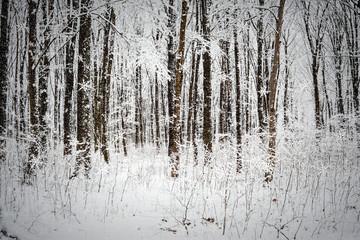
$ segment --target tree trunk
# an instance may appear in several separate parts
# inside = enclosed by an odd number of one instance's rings
[[[39,68],[39,97],[38,101],[39,109],[39,125],[40,141],[40,145],[41,155],[42,161],[45,161],[47,149],[47,138],[49,133],[49,129],[46,120],[46,115],[48,107],[48,99],[47,89],[49,84],[50,62],[48,55],[48,50],[50,43],[50,26],[51,18],[53,10],[53,1],[49,1],[47,4],[47,1],[43,0],[42,4],[43,18],[43,24],[45,28],[43,35],[44,40],[43,41],[41,48],[42,59]]]
[[[326,10],[328,6],[328,2],[322,11],[319,4],[317,7],[317,11],[319,14],[320,21],[315,22],[316,26],[311,26],[310,19],[310,3],[306,4],[304,0],[302,3],[305,11],[303,18],[304,18],[305,28],[306,33],[311,52],[312,56],[311,70],[312,74],[314,91],[315,111],[315,117],[316,125],[317,129],[320,129],[322,125],[322,117],[320,105],[320,100],[318,82],[319,58],[319,54],[321,53],[323,36],[324,36],[323,29],[323,17]],[[316,29],[316,32],[311,32],[311,29]]]
[[[91,89],[92,87],[91,80],[90,61],[91,63],[90,54],[91,24],[91,16],[89,12],[91,1],[89,0],[82,0],[80,7],[80,19],[79,42],[78,78],[77,97],[77,147],[76,166],[74,175],[75,177],[78,173],[80,165],[84,165],[85,171],[85,177],[89,178],[89,173],[91,166],[91,133],[90,129],[91,121]]]
[[[183,0],[182,3],[182,11],[180,29],[179,44],[179,48],[177,52],[176,77],[174,109],[174,124],[173,139],[174,143],[172,147],[171,160],[171,177],[178,177],[179,173],[178,174],[178,169],[180,162],[180,144],[181,124],[180,120],[181,100],[181,93],[183,82],[183,69],[185,50],[185,38],[186,30],[187,14],[188,10],[187,1]]]
[[[236,95],[236,134],[237,154],[237,161],[236,170],[239,174],[241,172],[242,166],[241,151],[242,153],[241,146],[242,142],[241,127],[241,115],[240,111],[241,103],[240,81],[239,58],[239,52],[237,30],[235,27],[233,34],[234,36],[234,44],[235,64],[235,75]]]
[[[284,127],[287,127],[289,121],[288,112],[288,97],[289,79],[289,59],[288,50],[289,44],[288,37],[283,36],[284,41],[284,45],[285,61],[285,71],[284,82],[285,80],[284,89],[284,97],[283,101],[284,117]]]
[[[155,143],[158,151],[160,148],[160,120],[159,101],[159,90],[158,73],[158,69],[156,69],[155,74],[154,84],[155,86],[155,94],[154,98],[155,98],[154,104],[155,126]],[[158,49],[158,42],[160,38],[160,30],[158,29],[156,33],[156,45]]]
[[[72,100],[74,85],[74,59],[76,39],[76,34],[75,34],[77,26],[77,21],[74,17],[74,13],[72,11],[76,11],[78,8],[78,0],[67,0],[67,9],[74,9],[68,14],[68,25],[66,29],[66,33],[68,33],[71,37],[66,45],[65,68],[65,75],[64,73],[65,80],[64,113],[63,118],[64,124],[63,122],[64,136],[64,155],[71,155],[72,151],[72,147],[71,143],[73,126],[71,123],[73,113],[72,112],[72,106],[73,98]],[[72,2],[73,6],[70,6]]]
[[[105,19],[109,20],[108,21],[105,28],[104,35],[103,60],[102,79],[100,84],[102,89],[101,106],[101,129],[102,127],[101,134],[101,151],[103,155],[105,163],[109,163],[109,133],[107,132],[109,119],[110,107],[109,105],[110,93],[111,75],[113,59],[114,40],[113,31],[111,31],[112,25],[115,25],[115,14],[113,8],[108,6],[106,15]]]
[[[264,94],[266,94],[262,92],[264,86],[263,79],[263,74],[264,76],[263,69],[263,52],[264,40],[263,19],[264,9],[262,8],[264,5],[264,0],[259,0],[260,7],[260,15],[259,19],[257,23],[257,63],[256,80],[257,102],[259,129],[259,133],[262,134],[265,129],[265,119],[264,114],[265,116],[264,109]]]
[[[204,46],[205,50],[203,52],[203,91],[204,95],[203,124],[203,134],[204,152],[205,150],[204,157],[204,163],[205,165],[210,163],[212,150],[212,129],[211,108],[212,100],[211,77],[211,66],[210,43],[210,29],[208,21],[208,11],[210,3],[208,0],[201,0],[202,12],[202,20],[201,24],[203,33],[204,42]]]
[[[37,107],[37,97],[36,74],[35,64],[36,52],[36,27],[37,11],[36,11],[38,3],[33,0],[31,0],[27,3],[29,4],[28,15],[29,26],[28,41],[28,65],[27,69],[28,81],[29,106],[30,116],[30,132],[32,139],[30,142],[29,152],[29,156],[28,161],[25,168],[25,181],[30,180],[26,178],[33,174],[36,159],[38,156],[38,146],[37,142],[38,132],[38,123],[39,123]]]
[[[141,89],[141,66],[137,66],[135,72],[136,70],[135,77],[135,92],[136,90],[135,97],[135,143],[136,147],[139,147],[139,144],[142,144],[142,140],[141,136],[142,132],[141,123],[142,119],[141,118],[141,95],[140,97]]]
[[[159,104],[159,86],[158,77],[158,73],[156,70],[155,75],[155,84],[154,82],[155,88],[155,109],[154,113],[155,115],[155,143],[158,150],[160,149],[160,129]]]
[[[250,113],[250,84],[251,86],[250,79],[250,66],[251,58],[250,39],[250,24],[248,24],[246,35],[246,41],[245,45],[246,49],[244,49],[244,55],[246,51],[246,65],[245,74],[246,80],[245,78],[246,83],[245,96],[245,129],[246,133],[249,133],[250,131],[251,122]]]
[[[193,92],[195,76],[196,60],[196,53],[195,46],[196,42],[194,40],[192,43],[192,52],[191,69],[191,73],[189,90],[188,109],[187,128],[187,134],[186,132],[187,138],[187,145],[189,145],[192,139],[191,134],[195,134],[193,133],[192,132],[192,123],[194,111],[194,107],[195,105],[193,101],[193,96],[194,96]]]
[[[168,15],[168,26],[169,30],[168,43],[168,71],[169,75],[168,88],[168,112],[169,118],[168,129],[169,127],[168,134],[168,155],[170,158],[172,154],[172,150],[174,147],[174,140],[173,136],[174,126],[174,84],[176,77],[175,73],[176,69],[175,55],[176,57],[174,39],[176,34],[175,27],[174,1],[175,0],[169,0]]]
[[[8,67],[7,60],[9,44],[8,31],[8,16],[9,0],[2,0],[1,11],[1,19],[0,54],[0,107],[0,138],[1,136],[0,143],[0,162],[5,161],[6,154],[5,150],[6,144],[5,138],[7,123],[6,125],[7,116],[6,118],[7,95],[8,73]]]
[[[269,84],[270,89],[269,100],[269,116],[270,120],[269,125],[269,133],[270,137],[269,144],[269,155],[270,153],[269,162],[269,171],[265,175],[265,181],[268,182],[272,181],[273,177],[273,172],[275,165],[275,158],[276,136],[276,108],[275,104],[277,88],[278,77],[278,73],[280,61],[280,40],[282,28],[284,7],[285,5],[285,0],[280,0],[280,5],[279,5],[277,21],[276,27],[275,44],[274,56],[273,60],[272,67]]]
[[[229,49],[230,45],[229,41],[224,40],[220,40],[220,47],[222,51],[223,56],[221,58],[221,70],[224,77],[221,82],[220,85],[220,114],[219,129],[219,133],[223,135],[225,134],[226,135],[230,133],[231,120],[230,116],[231,116],[230,93],[229,70]]]

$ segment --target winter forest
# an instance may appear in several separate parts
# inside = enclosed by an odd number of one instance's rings
[[[0,239],[37,240],[85,239],[89,240],[146,239],[360,239],[360,118],[359,95],[360,69],[360,1],[353,0],[1,0],[0,81]]]

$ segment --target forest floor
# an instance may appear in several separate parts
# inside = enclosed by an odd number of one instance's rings
[[[128,157],[113,153],[110,164],[106,165],[98,155],[93,157],[90,179],[85,179],[81,176],[72,180],[68,180],[72,170],[70,161],[54,154],[53,163],[39,169],[33,185],[25,185],[20,183],[18,174],[11,169],[18,169],[10,164],[1,167],[1,200],[0,239],[43,240],[82,239],[86,240],[139,239],[294,239],[360,239],[360,184],[359,161],[354,153],[354,146],[344,141],[333,144],[334,138],[316,145],[307,145],[306,141],[301,141],[289,147],[282,146],[279,156],[274,181],[269,184],[263,182],[266,154],[260,148],[256,138],[247,137],[244,142],[243,162],[245,167],[240,175],[235,173],[234,149],[228,144],[215,146],[211,167],[205,167],[201,164],[194,166],[191,148],[183,150],[179,178],[175,179],[169,177],[169,164],[165,147],[158,152],[153,146],[147,145],[141,150],[130,147]],[[302,148],[308,150],[301,152],[295,152]]]

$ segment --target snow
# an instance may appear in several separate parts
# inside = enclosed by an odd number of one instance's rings
[[[299,132],[293,135],[286,134],[289,140],[281,142],[278,153],[280,161],[276,164],[275,180],[269,184],[264,183],[263,177],[266,167],[266,154],[260,149],[261,142],[256,136],[245,136],[243,147],[243,156],[244,168],[241,174],[234,173],[234,147],[229,143],[214,146],[213,162],[208,168],[200,164],[194,167],[191,147],[183,147],[181,159],[180,177],[176,179],[169,177],[170,168],[165,147],[158,151],[150,144],[141,149],[130,147],[128,157],[113,152],[110,165],[106,165],[99,155],[94,154],[92,160],[91,179],[80,177],[70,180],[72,161],[55,155],[53,161],[38,171],[38,176],[33,185],[22,185],[17,174],[5,174],[11,167],[1,169],[1,214],[0,227],[9,234],[23,240],[102,239],[287,239],[356,239],[360,236],[359,165],[354,146],[348,139],[337,136],[327,137],[320,141],[313,139],[305,139]],[[224,220],[225,232],[223,236]]]

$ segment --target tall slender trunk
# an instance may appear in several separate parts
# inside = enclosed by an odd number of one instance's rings
[[[242,153],[241,146],[242,142],[241,123],[241,115],[240,111],[241,103],[241,92],[240,85],[239,54],[238,39],[237,33],[237,29],[235,28],[233,33],[234,39],[234,44],[235,64],[235,75],[236,95],[236,134],[237,154],[237,161],[236,170],[239,174],[241,172],[242,166],[241,151]]]
[[[39,125],[40,141],[40,145],[41,155],[46,155],[47,149],[47,138],[49,133],[49,129],[48,124],[46,120],[46,115],[48,107],[48,93],[47,95],[49,82],[50,65],[50,61],[48,55],[48,50],[50,42],[50,26],[51,18],[53,10],[53,1],[43,1],[42,4],[43,20],[43,24],[45,28],[43,35],[44,40],[43,41],[41,49],[42,55],[42,59],[41,63],[39,67],[39,97],[38,101],[39,109]],[[43,162],[47,156],[41,156]]]
[[[176,34],[175,27],[174,0],[169,0],[168,15],[168,26],[169,30],[168,43],[168,71],[169,75],[168,88],[168,114],[169,118],[168,127],[168,156],[171,157],[173,148],[175,143],[174,142],[173,134],[174,128],[174,84],[176,77],[175,73],[176,69],[176,65],[175,58],[176,56],[174,39]]]
[[[288,51],[289,43],[288,38],[284,36],[284,45],[285,63],[285,70],[284,83],[285,81],[284,88],[284,97],[283,101],[284,115],[284,119],[283,119],[285,127],[287,127],[289,121],[288,110],[288,97],[289,79],[289,72],[290,74],[289,65],[289,58]]]
[[[27,69],[28,83],[29,105],[30,117],[30,132],[32,139],[30,142],[28,163],[26,163],[25,172],[25,181],[30,180],[26,178],[33,174],[35,162],[39,152],[37,140],[38,134],[38,123],[39,123],[37,107],[37,97],[36,74],[35,64],[36,56],[36,43],[37,5],[38,4],[35,0],[31,0],[27,3],[29,4],[28,15],[29,32],[28,35],[28,65]]]
[[[8,16],[9,0],[2,0],[1,11],[1,17],[0,48],[0,104],[0,138],[1,136],[0,143],[0,162],[5,161],[6,154],[5,150],[6,144],[5,138],[6,130],[6,123],[7,119],[6,114],[7,99],[8,69],[7,58],[9,45],[8,30]]]
[[[102,92],[101,105],[101,129],[102,127],[101,136],[101,151],[103,155],[105,163],[109,163],[109,134],[107,130],[108,129],[108,125],[110,109],[109,103],[110,97],[111,73],[114,53],[113,54],[114,44],[114,32],[110,30],[115,23],[115,14],[113,8],[108,6],[107,9],[106,18],[108,21],[106,24],[104,35],[103,60],[102,79],[100,84]]]
[[[327,108],[328,119],[330,119],[332,117],[330,104],[329,97],[327,90],[326,78],[325,69],[325,60],[323,60],[322,71],[322,80],[325,97],[325,100]],[[331,124],[330,126],[330,132],[332,129]]]
[[[159,90],[158,73],[156,69],[155,76],[155,83],[154,81],[155,89],[155,97],[154,95],[155,101],[154,105],[155,104],[154,108],[155,108],[154,112],[155,116],[155,143],[158,150],[160,149],[160,129],[159,104]]]
[[[263,21],[264,9],[262,8],[264,5],[264,0],[259,0],[260,7],[260,16],[257,23],[257,61],[256,80],[257,102],[257,108],[259,127],[259,133],[263,133],[265,129],[265,124],[264,101],[264,96],[263,90],[262,92],[264,86],[263,79],[264,75],[263,70],[263,56],[264,38]]]
[[[136,147],[139,147],[139,143],[140,145],[142,142],[141,133],[142,135],[141,120],[141,99],[140,95],[141,89],[141,66],[137,66],[135,70],[135,116],[135,143]]]
[[[322,43],[324,34],[323,31],[323,18],[328,6],[328,2],[323,9],[320,9],[320,5],[317,6],[317,10],[319,17],[320,21],[315,22],[316,26],[311,26],[310,17],[310,3],[306,4],[304,0],[302,2],[305,12],[303,17],[305,25],[305,29],[312,56],[311,67],[311,71],[312,75],[314,92],[315,112],[315,120],[317,129],[320,129],[323,121],[321,112],[320,101],[319,89],[318,82],[319,58],[322,48]],[[312,28],[317,30],[315,32],[311,32]]]
[[[90,8],[91,0],[82,0],[80,7],[80,19],[79,42],[78,78],[77,95],[77,154],[76,159],[77,161],[74,175],[75,177],[78,173],[80,165],[84,165],[85,171],[85,177],[89,178],[89,173],[91,166],[91,133],[90,129],[91,121],[91,89],[92,83],[91,85],[90,56],[91,22],[91,16],[88,10]]]
[[[178,169],[180,162],[180,144],[181,124],[180,120],[181,100],[181,93],[183,82],[183,69],[185,50],[185,38],[186,30],[187,14],[188,10],[187,1],[183,0],[182,3],[182,11],[180,29],[179,43],[179,47],[177,53],[176,73],[176,77],[174,109],[174,126],[173,137],[174,143],[172,147],[171,160],[171,177],[178,177],[179,173],[178,174]]]
[[[220,112],[219,129],[219,133],[222,134],[229,134],[230,130],[231,120],[230,116],[231,116],[230,93],[229,70],[229,51],[230,45],[229,41],[224,40],[220,40],[220,48],[222,49],[223,55],[221,58],[221,70],[224,77],[220,84]]]
[[[188,96],[189,94],[188,103],[188,112],[189,110],[187,121],[187,134],[186,132],[187,138],[187,145],[189,145],[191,141],[191,134],[195,134],[192,131],[192,127],[191,127],[193,123],[192,122],[194,109],[194,105],[195,105],[193,101],[194,94],[193,93],[194,84],[195,76],[196,60],[195,41],[193,41],[191,46],[192,52],[191,69],[191,73],[189,91]]]
[[[273,172],[275,165],[275,157],[276,151],[275,153],[276,143],[276,104],[275,106],[276,98],[277,87],[278,77],[278,73],[280,62],[280,41],[282,28],[284,7],[285,7],[285,0],[280,0],[280,5],[279,5],[277,21],[276,27],[274,56],[273,60],[272,67],[269,84],[270,89],[269,100],[269,133],[270,137],[269,144],[269,155],[270,153],[269,162],[269,171],[265,175],[265,181],[270,182],[273,178]]]
[[[67,7],[70,11],[68,17],[68,25],[65,32],[71,36],[69,40],[66,45],[65,68],[65,72],[64,76],[65,80],[64,108],[63,123],[64,135],[63,139],[64,143],[64,155],[71,155],[72,151],[72,147],[71,142],[73,136],[72,132],[74,125],[71,123],[73,118],[72,108],[73,106],[74,76],[75,78],[74,67],[74,59],[76,39],[77,20],[74,17],[74,13],[78,8],[78,0],[67,0]]]
[[[212,100],[211,77],[211,65],[210,42],[210,29],[208,21],[208,10],[210,7],[210,1],[206,0],[201,0],[202,14],[202,20],[201,24],[203,33],[204,42],[204,46],[205,50],[203,52],[203,92],[204,96],[203,123],[203,134],[204,152],[205,150],[204,159],[204,163],[205,165],[210,163],[212,150],[212,127],[211,110]]]
[[[250,110],[250,85],[251,87],[250,78],[250,64],[252,56],[251,57],[250,40],[250,24],[248,24],[248,26],[246,36],[246,41],[245,46],[246,48],[244,52],[246,51],[246,60],[245,79],[246,82],[245,87],[245,128],[246,134],[250,132],[251,121]]]
[[[197,142],[198,130],[198,126],[197,121],[198,123],[198,118],[197,111],[199,107],[198,87],[199,77],[199,71],[201,55],[199,53],[200,48],[199,46],[196,52],[195,74],[194,79],[194,91],[193,100],[194,104],[193,109],[192,115],[193,113],[192,137],[192,141],[194,154],[194,163],[198,165],[198,146]]]
[[[155,94],[154,98],[155,98],[154,104],[155,126],[155,143],[158,151],[160,148],[160,120],[159,101],[159,89],[158,74],[158,70],[156,67],[155,74],[154,84],[155,90]],[[160,31],[161,30],[157,29],[155,40],[156,40],[156,44],[157,48],[159,47],[158,44],[159,44],[160,36]]]

